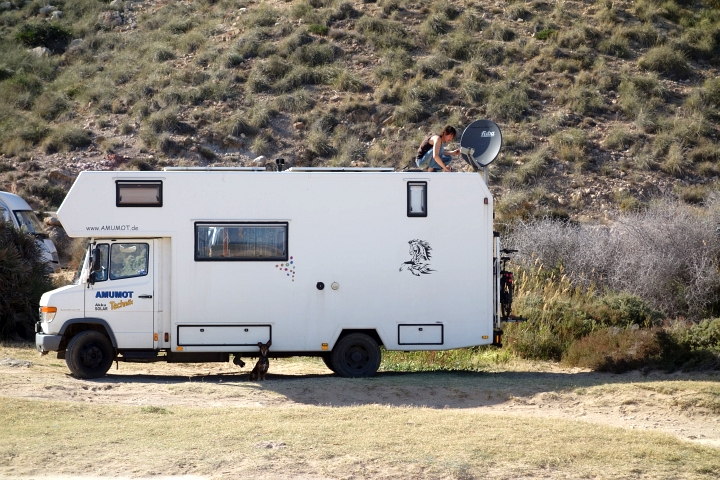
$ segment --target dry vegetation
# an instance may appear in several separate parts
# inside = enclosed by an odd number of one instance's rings
[[[57,207],[75,173],[88,168],[152,169],[172,164],[246,165],[257,155],[282,156],[293,165],[361,165],[405,167],[425,132],[449,122],[460,128],[482,116],[499,122],[505,134],[505,150],[491,172],[501,220],[548,214],[572,218],[599,217],[640,205],[661,192],[699,203],[716,184],[720,151],[718,145],[720,10],[716,0],[564,1],[507,2],[438,0],[357,2],[337,0],[302,0],[296,1],[206,0],[197,2],[58,0],[48,10],[46,1],[11,0],[0,9],[0,94],[5,100],[0,107],[0,188],[18,191],[41,207]],[[50,168],[68,170],[70,177],[48,176]]]
[[[385,363],[375,378],[349,379],[334,376],[316,359],[272,360],[267,382],[248,382],[249,367],[242,373],[233,364],[123,364],[104,378],[85,382],[66,375],[64,364],[51,356],[38,357],[30,345],[0,344],[0,419],[6,427],[0,430],[0,475],[12,478],[45,474],[103,477],[126,476],[198,475],[208,478],[509,478],[716,478],[720,472],[717,451],[720,441],[720,393],[716,374],[667,375],[658,373],[613,375],[561,368],[554,364],[487,357],[469,369],[459,364],[438,368],[433,372],[396,373],[393,361]]]

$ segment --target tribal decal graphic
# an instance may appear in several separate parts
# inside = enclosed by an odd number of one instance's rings
[[[419,239],[415,239],[408,242],[410,245],[409,253],[411,256],[411,260],[401,264],[399,271],[408,270],[415,276],[420,276],[423,274],[429,274],[435,270],[431,269],[429,262],[431,256],[430,252],[432,249],[428,242]]]

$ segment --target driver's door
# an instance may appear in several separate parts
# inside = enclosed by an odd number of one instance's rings
[[[154,347],[154,320],[155,302],[153,284],[153,239],[120,241],[97,242],[96,247],[99,258],[98,270],[94,274],[94,283],[89,282],[85,292],[85,318],[97,318],[105,320],[110,326],[120,348],[125,349],[130,348],[149,349]]]

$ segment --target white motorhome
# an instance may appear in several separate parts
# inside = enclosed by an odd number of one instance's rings
[[[32,210],[28,203],[23,199],[17,195],[7,192],[0,191],[0,221],[10,222],[15,228],[19,229],[23,232],[34,236],[42,251],[43,259],[48,266],[48,269],[56,273],[61,270],[58,254],[54,244],[46,232],[43,225]]]
[[[381,350],[441,350],[500,343],[498,302],[499,240],[493,230],[493,199],[482,176],[474,173],[435,174],[424,172],[394,172],[387,169],[291,169],[282,173],[223,168],[182,171],[140,172],[81,172],[57,214],[70,237],[92,237],[76,283],[43,294],[36,343],[40,352],[57,351],[74,375],[85,378],[104,376],[113,361],[226,362],[233,357],[257,357],[258,343],[271,342],[270,356],[320,356],[331,369],[342,376],[372,376],[379,367]]]

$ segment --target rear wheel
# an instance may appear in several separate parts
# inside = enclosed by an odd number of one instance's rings
[[[79,333],[71,339],[68,345],[66,353],[66,364],[75,377],[83,379],[89,379],[102,377],[106,374],[112,364],[115,354],[113,347],[108,337],[99,332],[91,330],[87,330]]]
[[[330,368],[339,375],[345,377],[363,377],[375,375],[380,365],[381,357],[380,349],[376,341],[366,334],[358,333],[353,333],[341,338],[336,344],[332,351],[330,359],[333,368]]]

